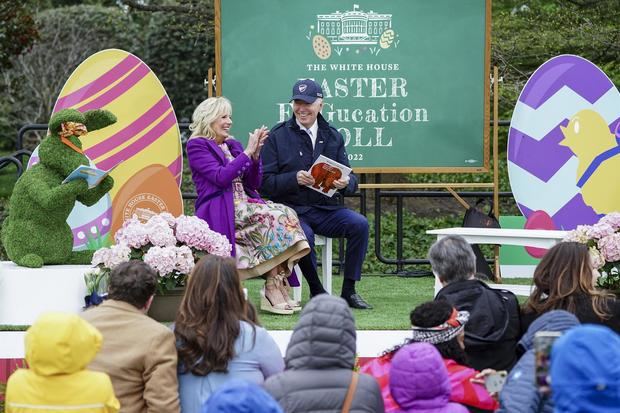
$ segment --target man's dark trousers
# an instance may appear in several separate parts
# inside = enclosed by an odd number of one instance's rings
[[[360,281],[362,267],[368,247],[368,221],[364,216],[347,208],[333,209],[327,209],[319,207],[311,207],[302,213],[298,213],[300,222],[311,248],[311,253],[301,258],[298,264],[304,275],[309,275],[305,278],[318,277],[316,270],[315,233],[331,238],[345,237],[347,241],[346,246],[344,278]]]

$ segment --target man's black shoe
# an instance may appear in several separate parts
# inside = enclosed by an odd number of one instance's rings
[[[372,309],[373,307],[364,300],[359,294],[355,293],[348,296],[340,296],[348,303],[349,307],[357,309]]]

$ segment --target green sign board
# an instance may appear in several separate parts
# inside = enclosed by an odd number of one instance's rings
[[[289,0],[218,0],[216,4],[216,92],[229,98],[233,105],[233,134],[243,141],[247,140],[248,132],[263,124],[271,127],[293,115],[289,101],[293,85],[298,79],[311,78],[322,84],[324,94],[323,116],[343,134],[352,167],[358,172],[469,172],[489,170],[489,56],[490,0],[376,0],[360,2],[335,0],[316,0],[304,2]]]

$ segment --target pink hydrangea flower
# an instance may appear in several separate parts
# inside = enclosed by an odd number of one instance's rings
[[[181,216],[177,218],[176,235],[178,241],[198,250],[205,251],[217,255],[230,256],[231,247],[226,237],[210,229],[206,221],[194,216]],[[229,252],[225,254],[227,248]]]
[[[168,221],[158,215],[156,215],[149,219],[147,223],[143,225],[145,232],[147,233],[149,242],[156,246],[175,246],[177,242],[173,229],[169,226]]]
[[[115,240],[117,244],[123,243],[129,246],[129,247],[138,249],[148,244],[149,243],[148,232],[138,219],[135,216],[129,219],[124,222],[122,227],[115,233]]]
[[[611,212],[602,218],[599,222],[600,223],[604,223],[609,225],[615,230],[616,230],[620,229],[620,212]]]
[[[613,262],[620,261],[620,233],[614,233],[603,238],[598,241],[598,246],[602,255],[607,262]]]
[[[203,234],[211,230],[206,222],[197,217],[181,216],[176,219],[176,237],[179,242],[184,243],[191,247],[202,250],[204,250],[206,245],[203,245]]]
[[[174,274],[188,274],[192,271],[195,264],[194,251],[201,251],[206,253],[226,257],[231,255],[232,246],[226,237],[210,229],[208,224],[198,217],[181,215],[177,219],[168,213],[161,213],[153,216],[144,224],[139,221],[136,216],[126,220],[115,236],[117,244],[109,248],[103,248],[96,251],[93,256],[92,265],[110,269],[121,263],[129,260],[132,256],[142,260],[156,270],[161,277],[168,277]]]
[[[176,270],[183,274],[189,274],[193,269],[195,264],[193,254],[191,249],[187,246],[184,245],[176,248]]]
[[[120,244],[114,245],[108,248],[102,248],[94,252],[91,262],[92,265],[97,265],[101,264],[105,267],[111,269],[124,262],[129,261],[131,254],[131,248],[126,245],[127,244]]]
[[[605,237],[614,233],[615,232],[614,228],[610,225],[604,222],[600,222],[596,224],[588,227],[587,227],[586,231],[586,235],[590,238],[597,240]]]
[[[170,227],[174,229],[176,225],[176,218],[170,213],[166,212],[163,212],[158,215],[158,216],[166,221]]]
[[[122,263],[130,261],[131,252],[131,248],[124,244],[118,244],[110,247],[110,253],[107,261],[103,264],[107,267],[111,269]]]
[[[100,264],[103,264],[109,259],[107,258],[110,253],[110,249],[108,248],[100,248],[94,252],[91,262],[91,265],[96,266]]]
[[[212,231],[207,238],[208,245],[206,251],[211,254],[223,257],[227,257],[231,256],[232,247],[226,236],[225,236],[214,231]]]
[[[165,247],[153,246],[144,254],[143,260],[160,274],[160,276],[167,276],[175,270],[177,257],[176,247]]]

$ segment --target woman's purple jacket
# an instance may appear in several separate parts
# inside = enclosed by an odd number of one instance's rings
[[[233,257],[235,253],[235,214],[232,181],[238,176],[242,177],[244,188],[249,197],[259,199],[258,189],[260,188],[262,177],[262,165],[260,160],[253,160],[244,153],[242,144],[233,138],[228,138],[225,142],[235,159],[229,162],[215,141],[202,137],[194,137],[187,142],[187,157],[198,197],[195,203],[195,215],[207,222],[211,229],[225,235],[231,243]]]

